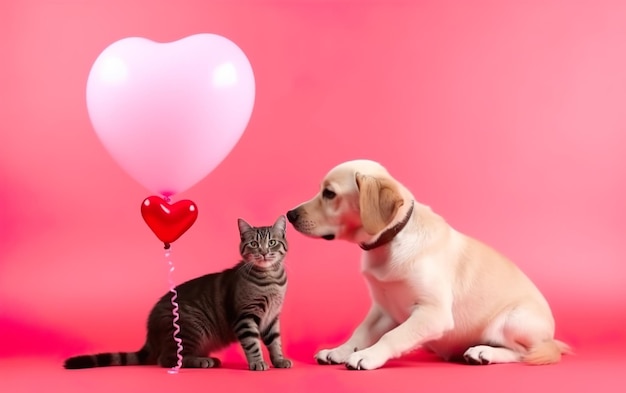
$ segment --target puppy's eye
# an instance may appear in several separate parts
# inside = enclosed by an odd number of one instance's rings
[[[249,243],[250,247],[254,248],[258,248],[259,244],[255,241],[253,241]]]
[[[277,244],[276,240],[272,239],[269,242],[269,246],[272,247],[276,245]]]
[[[336,195],[336,193],[328,189],[324,189],[322,193],[323,198],[328,199],[333,199]]]

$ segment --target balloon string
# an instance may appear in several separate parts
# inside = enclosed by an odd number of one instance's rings
[[[173,279],[174,265],[170,257],[171,255],[171,248],[167,247],[165,251],[165,255],[169,268],[168,275],[169,289],[172,294],[171,300],[173,317],[173,328],[174,326],[173,338],[177,345],[177,349],[176,354],[178,363],[167,372],[171,374],[176,374],[182,366],[182,362],[183,358],[181,354],[182,350],[183,350],[182,341],[178,336],[180,332],[180,327],[178,323],[179,319],[179,306],[176,300],[178,296],[175,284]]]

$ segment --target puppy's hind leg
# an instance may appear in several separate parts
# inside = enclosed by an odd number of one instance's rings
[[[486,345],[478,345],[469,348],[463,355],[466,362],[473,365],[483,365],[501,363],[506,363],[519,362],[521,359],[521,355],[513,350],[503,347],[494,347]]]
[[[488,326],[483,335],[483,341],[490,345],[479,345],[469,348],[464,354],[465,360],[471,364],[491,364],[500,363],[523,362],[530,364],[548,364],[560,362],[561,354],[570,351],[568,346],[554,339],[554,322],[550,312],[542,308],[525,305],[504,312],[494,319],[492,323]]]
[[[522,361],[522,355],[525,351],[525,347],[518,342],[520,327],[515,312],[508,311],[502,313],[494,319],[487,327],[483,333],[481,338],[482,344],[471,347],[464,352],[463,357],[468,364],[475,365],[483,365],[503,363],[512,363]]]

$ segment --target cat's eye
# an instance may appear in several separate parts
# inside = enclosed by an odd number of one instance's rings
[[[277,243],[277,241],[273,239],[272,238],[269,242],[269,246],[272,247],[276,245]]]
[[[322,193],[322,197],[326,199],[333,199],[336,195],[336,193],[331,190],[327,189],[324,189]]]
[[[255,241],[253,241],[249,243],[250,247],[254,248],[258,248],[259,244]]]

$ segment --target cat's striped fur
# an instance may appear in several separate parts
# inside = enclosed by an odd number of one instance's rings
[[[240,235],[240,252],[243,260],[234,267],[218,273],[208,274],[191,280],[177,286],[181,330],[179,336],[182,340],[183,367],[198,368],[218,367],[221,361],[208,355],[237,341],[242,345],[250,370],[265,370],[269,368],[262,355],[261,342],[268,348],[272,365],[278,368],[290,368],[292,363],[284,357],[281,345],[279,317],[286,289],[287,279],[283,263],[288,247],[285,235],[286,225],[285,216],[280,216],[272,227],[252,227],[242,219],[238,220]],[[158,365],[171,368],[177,364],[176,345],[173,335],[171,292],[159,300],[150,313],[147,325],[147,338],[143,347],[136,352],[104,353],[71,357],[65,361],[64,368],[72,369],[121,365]]]

